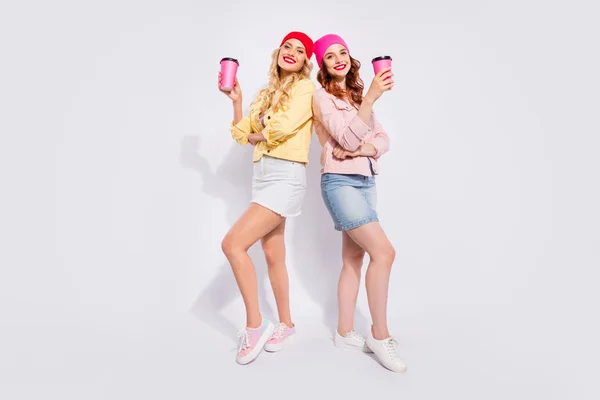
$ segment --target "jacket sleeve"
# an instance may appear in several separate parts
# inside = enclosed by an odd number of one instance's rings
[[[250,122],[249,117],[244,117],[236,124],[231,123],[231,134],[233,139],[240,145],[244,145],[248,143],[248,137],[252,130]]]
[[[373,115],[373,117],[375,120],[375,128],[374,126],[375,133],[374,138],[368,142],[373,145],[376,149],[376,153],[373,158],[377,159],[389,151],[390,145],[390,141],[388,135],[381,125]]]

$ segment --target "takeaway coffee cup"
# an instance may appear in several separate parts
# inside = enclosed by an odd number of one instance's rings
[[[392,58],[389,56],[380,56],[372,59],[372,63],[375,75],[376,75],[383,69],[387,68],[391,68],[392,64]]]
[[[237,72],[238,66],[239,68],[239,63],[237,59],[228,57],[224,57],[220,62],[221,71],[221,89],[225,91],[230,91],[233,89]]]

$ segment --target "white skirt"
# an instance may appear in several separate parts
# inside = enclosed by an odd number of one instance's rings
[[[254,163],[253,171],[252,192],[252,202],[256,203],[284,217],[294,217],[301,215],[301,209],[306,190],[306,167],[303,163],[275,158],[267,156],[262,156],[260,160]]]

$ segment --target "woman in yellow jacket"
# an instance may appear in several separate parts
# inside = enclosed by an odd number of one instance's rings
[[[233,121],[231,129],[232,136],[241,146],[248,143],[255,146],[253,160],[252,202],[246,211],[228,232],[222,242],[222,249],[230,264],[244,301],[246,312],[246,326],[240,333],[241,341],[236,359],[239,364],[246,364],[255,359],[264,348],[268,351],[278,351],[295,340],[295,328],[291,318],[289,304],[289,284],[285,261],[284,231],[286,218],[300,215],[306,188],[306,166],[313,125],[312,116],[312,96],[316,88],[310,78],[313,41],[303,32],[290,32],[273,53],[268,87],[262,90],[251,105],[249,115],[244,117],[242,111],[242,92],[237,78],[232,91],[222,91],[233,101]],[[260,239],[268,266],[268,272],[277,305],[280,322],[275,326],[260,314],[255,267],[246,251],[259,240]]]

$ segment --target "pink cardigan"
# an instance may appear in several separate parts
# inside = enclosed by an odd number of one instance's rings
[[[314,112],[313,118],[315,130],[322,146],[321,161],[322,168],[320,173],[357,174],[367,176],[372,175],[369,165],[370,158],[375,173],[378,174],[377,159],[389,150],[389,137],[375,117],[373,112],[367,125],[357,116],[357,111],[348,101],[339,99],[326,92],[323,87],[315,91],[313,98]],[[374,157],[366,157],[362,156],[341,160],[333,157],[333,150],[338,143],[348,151],[355,151],[361,144],[370,143],[376,148],[377,152]]]

